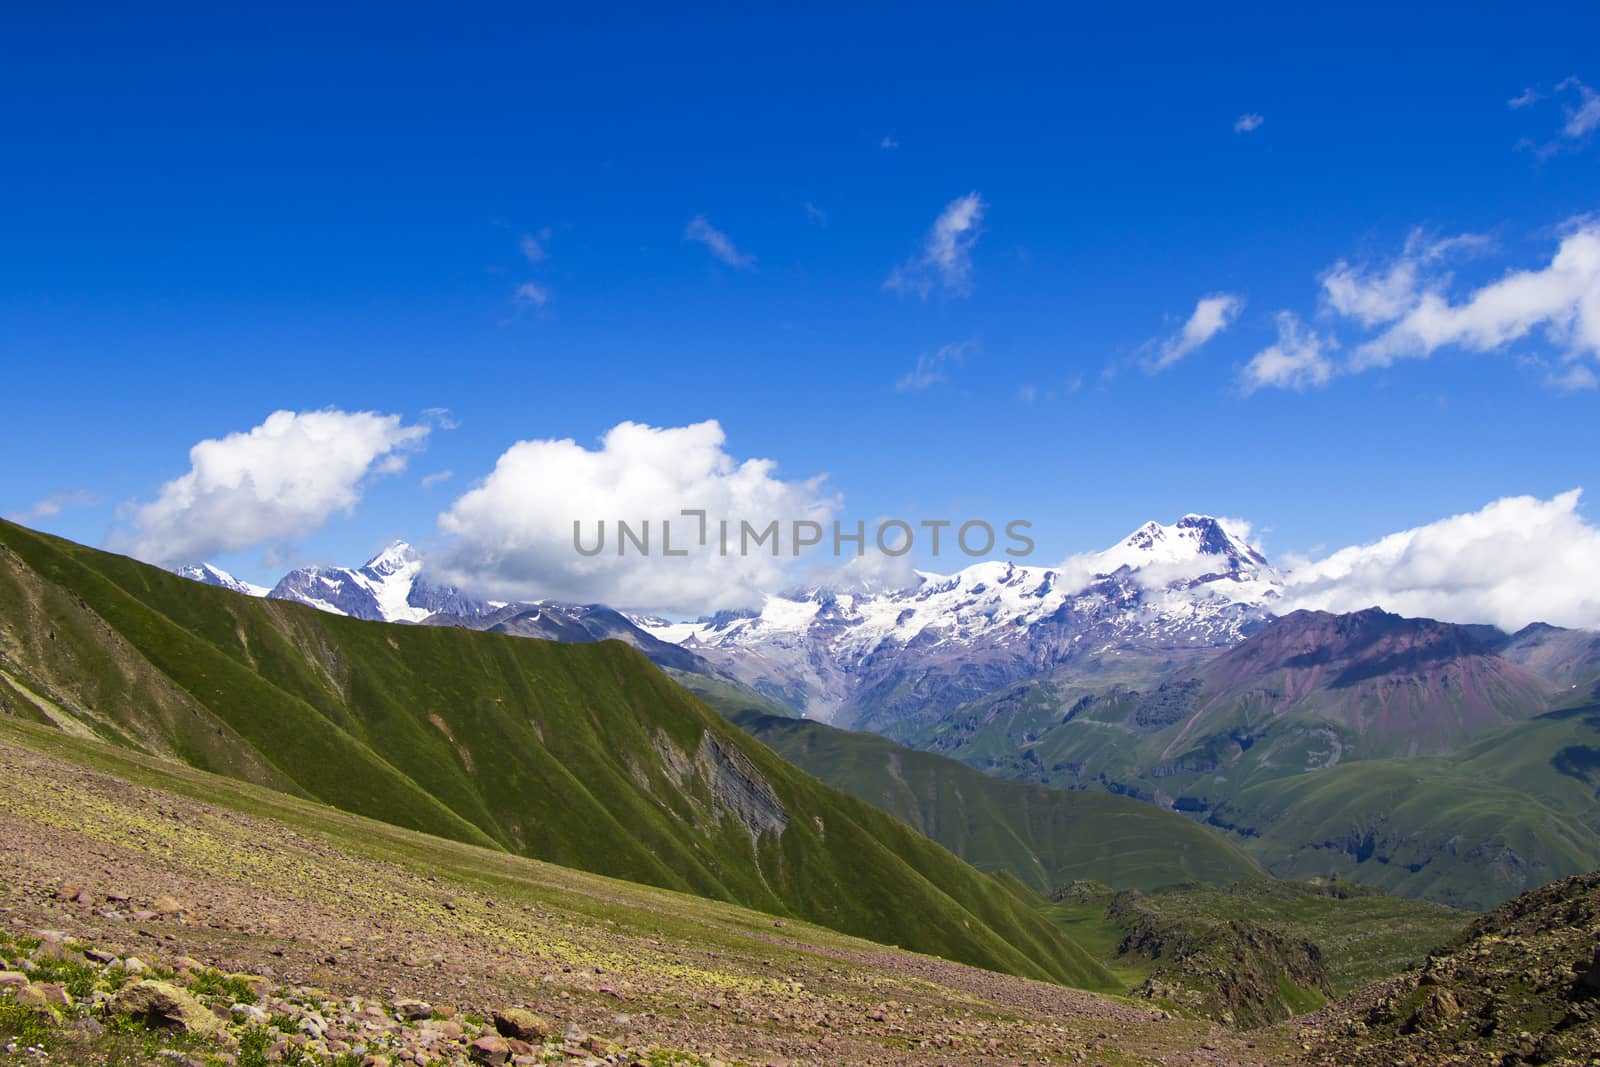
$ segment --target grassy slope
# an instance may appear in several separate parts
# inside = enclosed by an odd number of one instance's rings
[[[113,939],[134,938],[133,926],[97,922],[91,911],[53,901],[54,887],[68,881],[133,892],[137,901],[167,891],[200,910],[180,925],[153,962],[182,953],[217,961],[225,970],[255,970],[264,964],[314,983],[320,997],[386,989],[471,1011],[523,1002],[562,1021],[572,1018],[608,1037],[621,1018],[617,999],[598,990],[607,984],[625,992],[634,1030],[675,1037],[668,1045],[709,1049],[726,1062],[772,1063],[779,1048],[797,1063],[821,1054],[838,1063],[965,1062],[962,1052],[929,1047],[936,1035],[966,1034],[971,1057],[990,1037],[1001,1037],[1012,1061],[1082,1063],[1084,1049],[1105,1063],[1187,1062],[1187,1052],[1206,1039],[1246,1057],[1229,1062],[1286,1063],[1289,1035],[1236,1040],[1203,1024],[1153,1018],[1121,1001],[977,972],[873,945],[803,921],[775,925],[770,915],[704,898],[612,879],[401,829],[286,794],[0,715],[0,762],[7,766],[0,815],[9,825],[65,834],[76,847],[30,853],[0,877],[0,906],[36,926],[89,922]],[[888,1026],[858,1025],[872,1004],[892,1005]],[[336,967],[320,965],[334,937],[350,939]],[[409,956],[435,959],[435,966],[412,969],[398,961]],[[30,894],[65,920],[23,906]],[[1118,1036],[1114,1049],[1103,1042],[1113,1024]]]
[[[843,790],[896,815],[982,870],[1005,870],[1043,893],[1073,879],[1093,878],[1119,888],[1149,888],[1187,881],[1224,883],[1261,874],[1260,868],[1222,835],[1178,816],[1138,802],[1097,792],[1059,790],[991,778],[957,761],[903,747],[876,735],[840,730],[814,722],[747,711],[733,714],[732,719],[795,764]]]
[[[1444,757],[1353,760],[1322,769],[1302,771],[1347,756],[1356,746],[1347,729],[1309,714],[1286,716],[1244,752],[1227,736],[1201,738],[1162,759],[1180,725],[1145,734],[1127,727],[1141,703],[1138,694],[1112,692],[1063,719],[1080,694],[1033,682],[1023,699],[1009,694],[999,715],[982,702],[966,707],[954,721],[911,739],[919,747],[941,752],[999,777],[1056,785],[1110,788],[1164,803],[1198,798],[1205,818],[1236,833],[1239,844],[1273,873],[1292,880],[1334,874],[1398,894],[1481,910],[1548,881],[1600,867],[1600,708],[1571,708],[1545,713],[1478,739]]]
[[[996,969],[1095,987],[1111,983],[1101,967],[1035,913],[1023,897],[878,811],[819,783],[750,740],[656,670],[637,651],[616,643],[576,647],[446,628],[394,626],[349,620],[291,604],[255,600],[193,583],[131,561],[0,523],[0,669],[110,741],[182,759],[194,766],[280,788],[407,828],[823,923],[840,930]],[[756,837],[730,813],[729,782],[777,800],[788,826]],[[40,711],[12,685],[5,702]],[[124,676],[144,686],[123,700],[117,694]],[[141,692],[158,694],[157,713],[148,717]]]

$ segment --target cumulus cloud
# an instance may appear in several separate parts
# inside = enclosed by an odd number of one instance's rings
[[[1153,372],[1161,371],[1173,365],[1202,346],[1233,323],[1244,306],[1243,298],[1232,294],[1220,293],[1204,296],[1199,299],[1193,312],[1180,331],[1160,344],[1158,356],[1147,362],[1147,368]]]
[[[52,518],[69,509],[97,506],[101,502],[97,495],[86,490],[71,490],[50,495],[23,511],[11,513],[8,517],[14,522],[21,524],[27,524],[41,519]]]
[[[919,355],[916,366],[896,382],[896,392],[921,391],[948,380],[948,366],[959,365],[976,346],[976,342],[971,340],[943,346],[933,353]]]
[[[1449,346],[1484,352],[1497,350],[1539,329],[1574,356],[1600,354],[1600,222],[1590,219],[1571,225],[1548,266],[1537,269],[1516,271],[1471,293],[1459,303],[1452,303],[1440,287],[1417,292],[1404,312],[1382,333],[1355,349],[1351,369],[1387,366],[1399,358],[1423,358]]]
[[[602,603],[667,614],[693,615],[725,608],[757,606],[766,591],[785,585],[786,565],[793,563],[791,524],[799,520],[828,524],[839,503],[823,491],[822,478],[788,482],[776,476],[776,463],[767,459],[738,459],[727,450],[724,431],[715,420],[686,426],[661,428],[626,421],[612,428],[593,449],[569,439],[521,440],[502,453],[489,477],[457,499],[438,522],[448,541],[436,562],[442,579],[499,599],[554,599]],[[782,530],[779,556],[764,544],[740,555],[740,523],[746,521],[758,530],[777,520]],[[649,556],[628,542],[626,554],[618,555],[617,520],[639,534],[649,522]],[[581,555],[574,543],[574,523],[578,521],[585,550],[597,545],[600,521],[605,523],[604,549],[597,555]],[[670,520],[671,549],[689,554],[667,557],[662,545],[662,521]],[[730,521],[730,553],[720,553],[719,522]],[[707,536],[701,544],[699,519],[681,515],[684,509],[704,510]]]
[[[715,258],[736,269],[750,269],[754,267],[755,257],[740,252],[728,236],[710,224],[703,215],[696,215],[685,229],[684,239],[704,244]]]
[[[404,470],[408,452],[422,446],[430,428],[404,425],[399,416],[331,409],[308,412],[277,411],[251,430],[199,442],[190,451],[190,471],[164,485],[154,501],[135,507],[132,532],[118,532],[112,544],[142,559],[161,564],[195,562],[216,554],[266,544],[286,544],[321,527],[336,512],[351,512],[370,478]]]
[[[1264,122],[1264,116],[1258,113],[1247,113],[1240,116],[1233,125],[1234,133],[1248,133],[1260,128]]]
[[[884,288],[900,292],[912,292],[925,299],[936,287],[951,295],[967,295],[972,289],[972,251],[982,233],[981,224],[987,205],[975,191],[949,202],[939,215],[927,235],[919,252],[894,269],[884,284]]]
[[[1269,387],[1298,390],[1327,384],[1333,373],[1333,365],[1328,354],[1335,346],[1331,339],[1325,339],[1303,325],[1292,312],[1283,311],[1278,314],[1278,339],[1275,344],[1256,354],[1240,372],[1240,387],[1247,394]]]
[[[1575,489],[1548,500],[1527,496],[1500,499],[1475,512],[1456,516],[1391,535],[1373,543],[1346,548],[1316,562],[1300,563],[1287,573],[1283,606],[1273,609],[1281,613],[1300,608],[1347,612],[1377,606],[1404,615],[1436,618],[1461,623],[1489,623],[1511,631],[1536,621],[1571,627],[1600,628],[1600,580],[1593,563],[1600,558],[1600,529],[1586,522],[1579,510],[1581,490]]]

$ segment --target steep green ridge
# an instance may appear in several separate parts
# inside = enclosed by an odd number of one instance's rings
[[[1180,882],[1226,883],[1262,874],[1258,865],[1222,835],[1175,814],[1135,801],[1099,792],[1054,789],[991,778],[955,760],[901,746],[878,735],[840,730],[812,721],[741,710],[730,718],[790,761],[836,787],[901,818],[981,870],[1006,871],[1042,893],[1073,879],[1093,878],[1118,888],[1148,889]]]
[[[1103,968],[1038,914],[1018,891],[976,871],[905,824],[794,769],[669,680],[634,649],[618,643],[567,645],[447,628],[374,624],[206,587],[129,560],[0,522],[0,701],[29,719],[67,722],[109,741],[308,797],[398,825],[600,873],[746,905],[988,968],[1093,987],[1113,984]]]

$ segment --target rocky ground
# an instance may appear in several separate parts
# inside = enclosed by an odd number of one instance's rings
[[[977,970],[752,912],[429,838],[164,763],[9,725],[0,737],[0,1064],[294,1064],[336,1065],[514,1063],[754,1065],[851,1064],[1283,1064],[1303,1054],[1292,1029],[1242,1033],[1170,1015],[1157,1007]]]
[[[1562,880],[1518,897],[1478,920],[1456,940],[1431,954],[1421,968],[1365,988],[1322,1011],[1297,1020],[1314,1062],[1339,1067],[1448,1064],[1452,1067],[1514,1067],[1518,1065],[1600,1065],[1600,873]]]

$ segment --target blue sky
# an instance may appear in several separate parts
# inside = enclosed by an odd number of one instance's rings
[[[1141,522],[1199,511],[1249,518],[1271,552],[1314,553],[1474,509],[1502,496],[1594,488],[1600,429],[1583,324],[1544,324],[1503,341],[1445,340],[1430,355],[1354,372],[1346,361],[1396,320],[1367,324],[1331,308],[1321,279],[1340,262],[1369,285],[1412,248],[1423,283],[1457,306],[1510,271],[1542,271],[1600,202],[1600,137],[1585,127],[1600,15],[1592,5],[1395,9],[1074,12],[1048,5],[930,6],[758,15],[732,7],[692,12],[523,6],[452,13],[385,7],[261,12],[11,9],[0,34],[0,86],[8,110],[0,175],[0,348],[7,388],[0,512],[91,544],[105,544],[187,467],[191,445],[255,427],[275,410],[375,411],[434,426],[403,472],[362,480],[354,507],[269,543],[219,553],[246,577],[272,579],[289,560],[358,561],[388,538],[437,539],[437,520],[516,440],[570,438],[589,446],[624,420],[671,428],[717,419],[733,458],[769,457],[788,480],[826,473],[849,515],[1028,517],[1044,562],[1108,544]],[[1242,370],[1279,340],[1283,310],[1320,340],[1328,381],[1249,390]],[[1159,373],[1149,369],[1204,296],[1236,298],[1227,326]],[[972,193],[982,205],[950,272],[918,261],[940,213]],[[1475,239],[1431,258],[1417,251],[1463,233]],[[917,285],[885,286],[907,264]]]

